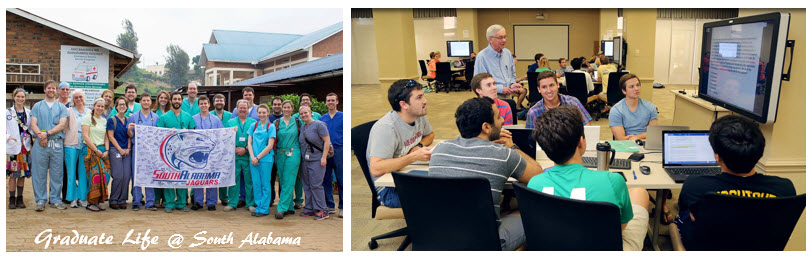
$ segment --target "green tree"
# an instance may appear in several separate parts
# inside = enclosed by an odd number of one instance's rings
[[[117,45],[122,48],[129,50],[133,52],[138,53],[138,41],[139,39],[137,34],[134,30],[132,22],[125,18],[122,22],[122,26],[124,31],[117,36],[116,41]],[[133,65],[120,79],[122,81],[131,82],[135,82],[140,75],[139,69],[137,65]]]
[[[169,81],[169,84],[177,87],[175,88],[185,86],[189,81],[187,74],[190,70],[189,65],[190,60],[188,54],[182,49],[178,45],[170,44],[167,48],[168,55],[166,58],[166,62],[165,66],[167,69],[166,75]]]
[[[202,83],[204,80],[204,71],[202,67],[200,67],[200,62],[199,64],[200,59],[200,55],[196,55],[196,56],[192,58],[194,77],[190,78],[192,80],[200,80]]]

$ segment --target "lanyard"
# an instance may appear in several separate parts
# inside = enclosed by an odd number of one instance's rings
[[[241,120],[237,119],[239,124],[238,127],[239,133],[241,134],[245,134],[244,127],[245,122],[241,122],[239,121]],[[239,136],[243,136],[245,135],[241,135]]]
[[[182,119],[180,116],[184,113],[182,112],[176,116],[174,114],[174,112],[171,112],[173,113],[171,114],[176,117],[176,119],[180,125],[181,126],[177,128],[180,129],[184,129],[184,127]]]

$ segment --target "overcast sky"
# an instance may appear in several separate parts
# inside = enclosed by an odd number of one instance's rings
[[[142,55],[139,67],[154,65],[156,61],[161,65],[165,64],[166,48],[170,43],[178,45],[189,54],[190,59],[201,53],[203,44],[208,42],[213,29],[298,34],[306,34],[336,23],[343,20],[341,8],[329,9],[224,9],[23,9],[34,14],[115,45],[117,35],[123,32],[122,22],[125,18],[130,20],[138,37],[138,52]]]

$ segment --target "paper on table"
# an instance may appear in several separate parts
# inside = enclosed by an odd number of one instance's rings
[[[624,140],[622,141],[609,141],[609,142],[613,149],[614,149],[618,152],[638,152],[639,150],[638,145],[633,141],[628,140]]]
[[[600,139],[600,126],[584,126],[584,130],[586,143],[587,150],[596,150],[596,146]]]

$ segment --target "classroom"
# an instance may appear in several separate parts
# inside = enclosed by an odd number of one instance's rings
[[[443,9],[435,8],[389,9],[352,8],[351,13],[351,119],[353,156],[351,161],[352,251],[432,250],[661,251],[703,250],[742,251],[806,251],[806,246],[805,9],[673,9],[669,8],[537,9]]]

